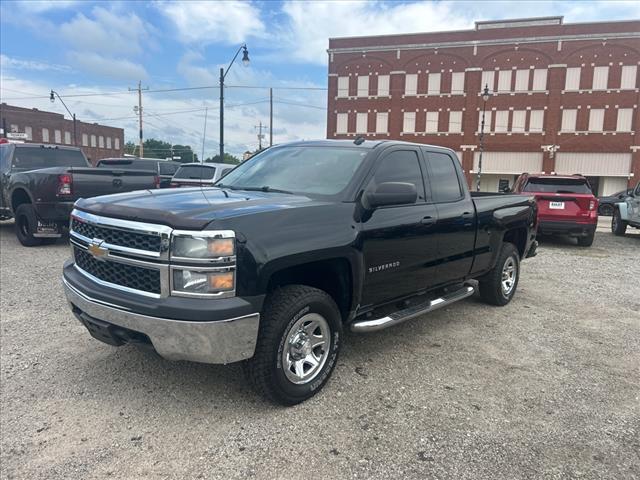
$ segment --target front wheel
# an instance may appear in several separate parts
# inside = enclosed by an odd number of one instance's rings
[[[18,239],[23,246],[29,247],[41,245],[43,243],[41,238],[34,237],[37,227],[37,217],[32,204],[20,204],[16,210],[15,215],[15,221],[16,235]]]
[[[613,234],[617,236],[621,236],[625,235],[627,227],[627,223],[622,219],[619,210],[616,209],[613,214],[611,228]]]
[[[261,318],[255,355],[244,363],[244,371],[249,381],[258,392],[270,400],[285,405],[294,405],[312,397],[326,384],[335,367],[341,345],[342,327],[341,315],[333,299],[324,291],[311,287],[300,285],[290,285],[278,289],[268,297]]]
[[[519,280],[520,258],[517,248],[512,243],[504,243],[498,257],[496,264],[492,270],[483,277],[479,279],[479,290],[482,300],[492,305],[503,306],[509,303],[515,294]]]

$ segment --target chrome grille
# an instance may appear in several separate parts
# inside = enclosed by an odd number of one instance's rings
[[[96,238],[113,245],[134,249],[161,253],[162,244],[162,240],[160,236],[151,234],[138,233],[117,229],[104,227],[80,221],[76,218],[72,218],[71,225],[71,230],[90,240]]]
[[[74,246],[74,257],[77,266],[87,273],[105,282],[132,289],[160,295],[161,291],[161,284],[160,271],[157,269],[148,268],[117,262],[96,260],[91,254],[84,250]]]

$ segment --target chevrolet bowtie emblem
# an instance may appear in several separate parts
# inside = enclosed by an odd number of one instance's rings
[[[91,243],[88,246],[88,250],[95,258],[100,260],[107,256],[108,252],[108,249],[101,246],[104,241],[97,239],[93,239]]]

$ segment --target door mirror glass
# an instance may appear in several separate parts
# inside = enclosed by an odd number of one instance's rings
[[[364,198],[364,204],[366,208],[375,208],[385,206],[410,204],[414,204],[417,199],[417,191],[415,185],[411,183],[397,182],[385,182],[377,185],[374,191],[365,193]]]

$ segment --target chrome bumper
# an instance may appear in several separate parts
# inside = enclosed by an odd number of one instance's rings
[[[125,310],[118,306],[97,301],[84,294],[63,279],[65,294],[69,303],[90,317],[147,335],[159,355],[170,360],[185,360],[204,363],[225,364],[251,358],[254,354],[258,331],[260,314],[258,313],[226,320],[203,322],[184,321],[147,316]]]

